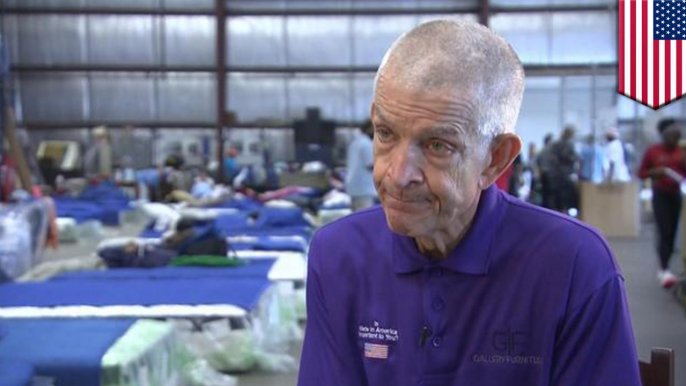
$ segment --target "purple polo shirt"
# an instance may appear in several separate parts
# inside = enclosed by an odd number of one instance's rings
[[[526,204],[492,187],[483,192],[474,222],[457,248],[445,259],[431,261],[420,253],[412,239],[392,233],[388,227],[382,208],[376,207],[355,214],[323,227],[314,237],[310,248],[307,289],[308,318],[298,386],[422,385],[431,386],[467,386],[549,385],[564,386],[609,385],[640,386],[637,356],[621,272],[605,240],[594,229],[566,217]]]

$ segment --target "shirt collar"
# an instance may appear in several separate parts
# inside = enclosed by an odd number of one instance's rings
[[[437,260],[430,260],[420,252],[413,238],[392,233],[392,254],[394,271],[399,274],[412,273],[430,267],[438,267],[448,269],[460,273],[479,275],[484,275],[488,273],[490,262],[490,251],[505,210],[503,193],[493,184],[491,187],[482,192],[478,208],[473,222],[462,241],[458,245],[446,258]]]

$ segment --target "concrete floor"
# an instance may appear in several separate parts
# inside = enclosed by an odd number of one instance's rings
[[[676,350],[676,385],[686,384],[686,313],[676,300],[672,292],[662,289],[656,281],[657,261],[652,243],[653,229],[651,225],[646,225],[639,239],[615,239],[610,242],[625,276],[628,295],[639,355],[644,360],[649,360],[651,347],[670,347]],[[291,386],[296,384],[297,374],[269,374],[252,373],[239,375],[239,386]],[[63,246],[59,251],[46,253],[46,260],[76,257],[92,254],[95,249],[96,242],[86,242],[78,244]],[[118,229],[106,229],[107,234],[130,235],[137,233],[138,226],[131,225]],[[674,273],[682,273],[682,262],[675,256],[672,261]],[[299,356],[299,347],[294,347],[294,355]]]
[[[624,274],[639,356],[643,360],[649,361],[651,347],[667,347],[675,349],[676,359],[676,376],[675,385],[686,385],[686,314],[684,309],[677,301],[673,293],[658,286],[656,277],[658,266],[656,254],[652,243],[654,230],[652,226],[645,226],[640,238],[636,240],[610,240],[613,249]],[[682,260],[675,255],[672,259],[671,264],[672,271],[676,273],[683,272]]]

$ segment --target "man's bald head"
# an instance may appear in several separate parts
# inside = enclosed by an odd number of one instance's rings
[[[388,78],[395,86],[410,91],[440,92],[445,93],[455,92],[466,95],[473,99],[477,109],[474,125],[480,134],[489,139],[501,133],[513,131],[520,108],[524,87],[524,73],[523,68],[515,52],[507,42],[485,27],[473,22],[440,20],[419,25],[396,40],[383,58],[375,80],[375,100],[377,88]]]

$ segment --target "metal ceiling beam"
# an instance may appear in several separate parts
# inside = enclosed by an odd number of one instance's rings
[[[616,74],[617,68],[617,63],[606,63],[602,64],[589,64],[567,65],[525,65],[524,67],[526,76],[534,77],[543,76],[563,76],[586,75],[612,75]]]
[[[207,121],[201,122],[157,121],[81,121],[65,122],[43,121],[28,121],[17,123],[17,127],[26,128],[30,130],[48,130],[71,129],[87,129],[99,126],[105,126],[109,129],[122,129],[130,127],[134,129],[178,129],[182,130],[197,129],[216,129],[216,122]],[[257,122],[235,122],[224,125],[224,129],[240,128],[243,129],[291,129],[292,121],[263,123]],[[337,122],[338,127],[356,127],[363,122]]]
[[[34,73],[38,72],[42,73],[51,72],[143,72],[147,73],[156,72],[214,72],[216,67],[210,66],[185,66],[163,65],[124,65],[94,64],[90,65],[84,64],[62,64],[58,65],[11,65],[11,72],[20,73]]]
[[[173,9],[117,8],[111,7],[81,7],[39,8],[17,7],[0,7],[0,14],[13,15],[132,15],[155,16],[214,16],[213,10]]]
[[[467,13],[475,13],[479,9],[472,7],[467,8],[461,7],[437,7],[420,9],[404,8],[380,8],[358,9],[307,9],[303,8],[283,9],[225,9],[224,14],[228,16],[308,16],[369,15],[421,15]],[[52,15],[136,15],[159,16],[216,16],[216,11],[209,10],[155,9],[143,9],[92,7],[37,8],[17,7],[0,7],[0,14],[29,15],[47,14]]]
[[[489,26],[489,22],[491,14],[490,0],[480,0],[479,5],[479,23],[485,26]]]
[[[377,8],[355,9],[303,9],[305,8],[293,9],[274,10],[266,9],[235,9],[227,11],[229,16],[378,16],[401,15],[426,15],[449,14],[475,14],[479,9],[475,7],[436,7],[434,8],[420,8],[416,9],[410,8]]]
[[[298,8],[288,9],[225,9],[224,16],[330,16],[401,15],[463,14],[479,14],[481,19],[484,6],[474,7],[453,7],[413,8],[405,8],[315,9]],[[216,10],[190,9],[155,9],[133,8],[95,7],[64,7],[56,8],[0,7],[0,14],[17,15],[34,15],[38,14],[61,15],[136,15],[159,16],[216,16]],[[515,6],[511,7],[495,6],[489,6],[488,9],[491,14],[502,13],[529,13],[552,12],[606,12],[616,9],[615,3],[605,5],[555,6]]]
[[[124,128],[129,126],[135,128],[161,128],[178,129],[201,128],[214,128],[217,124],[213,122],[195,122],[163,121],[154,122],[138,121],[79,121],[65,122],[43,121],[26,121],[18,123],[18,127],[25,127],[29,129],[36,130],[69,129],[86,129],[103,125],[109,128]]]
[[[226,8],[224,0],[215,0],[216,38],[215,72],[217,97],[216,98],[216,108],[217,116],[215,125],[216,129],[218,172],[217,178],[220,182],[224,182],[225,178],[224,165],[224,137],[223,130],[226,123],[226,109],[227,93],[226,80],[227,74],[225,70],[227,61],[226,58]]]
[[[496,6],[491,6],[490,9],[491,14],[523,13],[555,13],[578,12],[606,12],[614,10],[616,8],[616,4],[609,4],[605,5],[592,5],[570,6],[514,6],[510,7]]]
[[[207,66],[165,66],[143,65],[124,66],[116,65],[63,65],[55,66],[33,65],[16,65],[11,67],[11,71],[18,73],[49,73],[72,72],[124,72],[161,73],[168,72],[211,73],[216,72],[217,67]],[[361,73],[376,73],[378,66],[228,66],[225,73],[255,73],[278,74],[294,74]],[[577,73],[585,74],[595,69],[606,73],[616,71],[617,63],[609,63],[595,64],[589,63],[569,65],[524,65],[527,75],[573,75]]]

